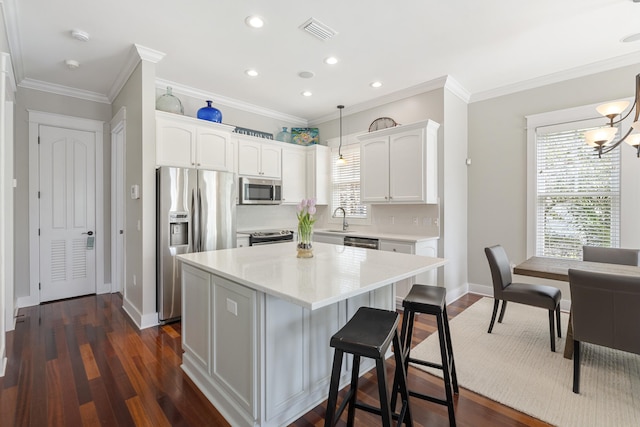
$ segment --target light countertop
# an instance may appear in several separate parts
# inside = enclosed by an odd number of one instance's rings
[[[444,259],[320,243],[313,243],[314,257],[307,259],[297,258],[296,243],[293,242],[178,255],[178,259],[185,263],[261,292],[278,297],[308,309],[313,310],[362,294],[446,264]]]

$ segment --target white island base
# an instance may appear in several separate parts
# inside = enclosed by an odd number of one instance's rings
[[[443,259],[351,248],[319,243],[314,245],[315,258],[296,259],[295,243],[290,243],[182,255],[182,311],[183,369],[232,426],[282,426],[294,421],[327,398],[333,353],[329,344],[331,336],[344,325],[362,305],[393,310],[395,306],[395,281],[444,264]],[[346,359],[340,383],[347,384],[350,378],[350,358]],[[363,372],[373,364],[363,365]]]

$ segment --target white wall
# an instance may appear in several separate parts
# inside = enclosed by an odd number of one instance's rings
[[[29,284],[31,272],[37,273],[39,266],[29,266],[29,206],[28,202],[29,174],[30,165],[29,158],[28,110],[32,110],[109,122],[111,117],[110,105],[18,87],[16,95],[15,124],[15,145],[14,156],[17,185],[15,189],[14,209],[15,219],[15,243],[14,247],[15,265],[15,291],[18,298],[30,296]],[[105,125],[103,152],[96,154],[103,156],[103,170],[105,174],[105,193],[109,195],[110,151],[108,125]],[[105,228],[101,231],[103,238],[110,235],[110,211],[105,208],[104,217]],[[107,257],[105,261],[105,283],[110,282],[110,265]],[[109,239],[105,238],[105,251],[109,251],[110,246]]]
[[[526,123],[525,116],[535,114],[602,102],[634,96],[635,76],[639,70],[637,66],[630,66],[478,102],[469,104],[469,153],[473,163],[469,168],[468,245],[469,282],[491,287],[491,277],[483,248],[496,244],[503,244],[513,264],[526,260],[526,165]],[[640,168],[640,161],[625,148],[623,168],[632,167]],[[625,247],[640,247],[640,241],[622,241]],[[637,219],[634,230],[626,229],[637,236]],[[622,236],[629,235],[623,229]]]

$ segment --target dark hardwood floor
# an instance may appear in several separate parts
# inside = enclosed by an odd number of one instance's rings
[[[180,322],[139,331],[122,310],[122,297],[116,294],[77,298],[21,309],[15,330],[7,334],[7,350],[8,362],[5,376],[0,379],[0,426],[199,426],[227,426],[226,421],[181,371],[181,333]],[[548,425],[462,388],[456,400],[456,419],[459,426],[544,426]],[[416,426],[448,426],[446,407],[415,399],[411,400]],[[441,380],[413,368],[410,372],[410,387],[419,387],[426,392],[437,393],[441,388]],[[376,376],[368,372],[360,381],[359,399],[375,404],[377,400]],[[296,427],[323,425],[325,405],[321,404],[292,424]],[[421,315],[416,326],[416,344],[436,330],[430,316]],[[449,305],[449,316],[453,317],[478,300],[478,296],[468,295]],[[356,425],[380,425],[379,418],[362,411],[356,411]]]

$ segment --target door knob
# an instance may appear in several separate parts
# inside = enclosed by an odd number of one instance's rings
[[[94,234],[93,231],[87,231],[89,232],[85,232],[81,234],[86,234],[90,236],[92,236]]]

